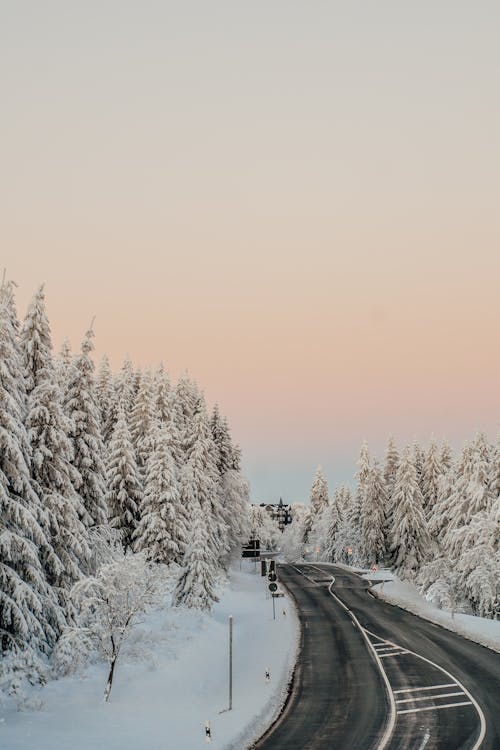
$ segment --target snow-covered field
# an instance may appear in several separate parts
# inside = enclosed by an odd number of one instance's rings
[[[141,626],[141,656],[134,659],[130,654],[118,665],[109,704],[103,704],[102,697],[107,672],[104,664],[87,667],[85,676],[62,678],[32,692],[32,703],[40,701],[44,704],[37,710],[17,711],[13,705],[0,707],[0,747],[4,750],[147,750],[195,750],[206,746],[204,724],[209,719],[212,732],[212,747],[240,750],[261,734],[281,708],[297,652],[299,636],[299,624],[292,604],[288,598],[277,599],[276,620],[272,618],[272,600],[266,598],[266,581],[253,571],[253,564],[243,561],[243,570],[232,569],[229,581],[210,617],[168,607],[151,613]],[[218,713],[228,706],[228,618],[231,613],[234,619],[233,711]],[[150,658],[143,658],[145,644],[151,653]],[[265,680],[266,666],[270,671],[270,683]]]
[[[421,596],[415,586],[408,582],[399,580],[390,570],[379,569],[376,573],[367,573],[363,577],[369,580],[380,579],[387,579],[384,583],[376,584],[372,589],[377,596],[392,604],[397,605],[417,615],[488,647],[500,652],[500,621],[465,614],[457,613],[453,616],[450,612],[439,609]]]

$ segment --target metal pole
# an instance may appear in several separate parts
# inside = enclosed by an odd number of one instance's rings
[[[231,614],[229,617],[229,710],[232,710],[232,688],[233,676],[232,672],[233,650],[233,617]]]
[[[272,594],[273,608],[273,620],[275,620],[275,598]]]

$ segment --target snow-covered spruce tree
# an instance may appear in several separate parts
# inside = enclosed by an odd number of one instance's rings
[[[416,472],[418,484],[423,494],[423,470],[425,459],[425,453],[423,449],[416,440],[412,447],[412,461]],[[425,500],[424,503],[425,506]]]
[[[140,378],[138,388],[130,418],[130,427],[132,439],[136,455],[137,463],[141,477],[143,477],[147,458],[151,450],[151,436],[153,424],[155,417],[155,411],[153,381],[152,376],[150,371],[145,371]]]
[[[168,374],[161,363],[156,370],[153,377],[153,395],[154,407],[153,405],[154,416],[163,423],[169,423],[171,416],[171,405],[172,391]]]
[[[495,443],[492,447],[489,477],[489,485],[492,495],[495,499],[500,497],[500,432]]]
[[[114,379],[112,374],[108,357],[104,355],[101,360],[96,380],[95,390],[97,403],[99,411],[101,428],[104,441],[107,446],[113,430],[112,414],[113,412],[114,386]]]
[[[407,445],[402,454],[400,464],[398,469],[394,491],[394,523],[391,536],[391,545],[395,569],[398,573],[407,578],[414,575],[418,571],[428,552],[430,540],[423,508],[423,498],[418,482],[417,473],[411,457],[410,450]]]
[[[366,483],[362,519],[363,545],[367,560],[373,562],[378,563],[384,559],[386,548],[386,540],[385,536],[387,500],[386,487],[380,466],[374,461],[369,473]]]
[[[249,533],[249,487],[248,483],[241,473],[240,464],[240,449],[233,444],[227,420],[221,416],[216,404],[211,417],[210,426],[215,447],[216,464],[219,476],[220,495],[224,519],[228,529],[228,542],[231,550],[239,548],[243,540]]]
[[[357,483],[355,491],[348,508],[348,518],[353,537],[352,545],[353,551],[353,555],[356,559],[358,564],[363,564],[366,560],[366,555],[363,546],[362,517],[366,488],[371,466],[370,457],[366,440],[362,445],[357,463],[358,469],[355,478]]]
[[[474,613],[479,616],[493,618],[498,612],[498,593],[497,589],[500,573],[500,563],[498,555],[495,551],[495,541],[498,545],[498,529],[495,525],[491,506],[489,509],[475,513],[468,524],[454,531],[453,536],[456,543],[455,548],[460,548],[461,552],[457,563],[457,567],[461,574],[461,584]],[[496,539],[493,532],[497,534]]]
[[[195,383],[186,374],[180,377],[176,385],[172,403],[173,409],[172,417],[175,423],[176,435],[179,447],[181,466],[187,456],[192,446],[193,436],[193,426],[195,411],[199,398],[199,392]]]
[[[359,537],[361,528],[353,523],[352,507],[354,500],[352,493],[348,487],[342,486],[339,492],[339,501],[340,519],[333,545],[334,561],[344,564],[361,565],[365,562],[362,552],[363,547],[362,541]]]
[[[189,499],[186,495],[186,476],[190,477],[192,484],[189,491],[199,503],[209,522],[208,527],[210,544],[214,558],[222,567],[226,566],[230,548],[227,524],[225,520],[220,494],[219,476],[216,464],[217,452],[212,436],[203,396],[199,394],[196,400],[190,434],[188,434],[186,443],[190,446],[187,452],[187,465],[191,471],[181,480],[181,498],[185,509],[190,515]]]
[[[385,454],[385,460],[383,474],[386,487],[386,492],[389,502],[391,497],[395,482],[397,470],[399,463],[399,454],[392,434],[389,438]]]
[[[438,446],[435,440],[433,438],[425,455],[422,470],[422,492],[424,500],[424,509],[428,519],[432,513],[432,510],[438,499],[439,485],[440,479],[444,471]]]
[[[152,439],[152,451],[148,457],[146,464],[144,497],[140,507],[140,521],[134,534],[134,545],[136,550],[145,552],[148,560],[168,564],[175,562],[180,563],[187,545],[188,533],[188,519],[180,500],[180,490],[174,461],[170,445],[170,435],[166,424],[158,421],[154,425]]]
[[[93,350],[93,329],[89,328],[82,343],[81,354],[75,358],[74,366],[66,395],[66,410],[71,420],[71,437],[73,449],[73,464],[81,476],[81,484],[77,489],[83,503],[83,513],[82,520],[87,527],[107,524],[107,510],[105,501],[106,477],[104,461],[104,444],[102,438],[98,407],[96,402],[94,378],[94,365],[90,355]]]
[[[335,491],[328,507],[324,512],[324,526],[325,532],[324,537],[321,542],[322,555],[322,559],[328,562],[335,562],[335,552],[336,540],[341,520],[341,514],[338,500],[339,496],[338,490]]]
[[[319,466],[316,471],[313,483],[311,487],[310,496],[310,500],[311,510],[313,515],[317,514],[328,506],[329,499],[328,494],[328,485],[322,471],[322,468]]]
[[[139,509],[142,499],[142,489],[130,433],[123,409],[120,409],[109,444],[106,466],[107,491],[106,498],[110,526],[118,531],[124,550],[132,548],[132,539],[137,527],[139,519]]]
[[[441,447],[440,462],[444,473],[452,467],[453,463],[453,454],[449,444],[444,440]]]
[[[198,501],[194,499],[191,505],[190,530],[190,537],[184,558],[182,571],[174,591],[173,600],[176,606],[184,605],[188,607],[205,611],[210,611],[214,602],[219,601],[216,592],[216,573],[218,569],[217,559],[214,554],[209,527],[210,519]],[[191,467],[186,467],[187,474],[191,471]],[[194,476],[191,482],[194,486]]]
[[[119,409],[123,409],[130,427],[130,417],[134,400],[134,375],[133,366],[131,360],[127,357],[124,361],[120,370],[113,378],[113,384],[106,424],[102,425],[103,435],[105,442],[108,443],[118,418]]]
[[[0,290],[0,553],[0,642],[2,651],[30,649],[46,651],[54,643],[62,618],[46,580],[38,550],[48,548],[49,544],[39,523],[42,514],[39,500],[33,489],[29,473],[30,457],[29,442],[24,424],[26,405],[25,383],[18,339],[19,326],[14,305],[13,283],[4,281]]]
[[[62,407],[62,396],[56,377],[52,356],[52,346],[50,329],[45,309],[45,296],[42,286],[36,294],[29,308],[21,333],[21,346],[23,355],[26,390],[28,397],[26,423],[31,451],[31,475],[35,490],[41,502],[42,512],[40,521],[49,545],[40,549],[40,554],[48,581],[56,591],[60,603],[67,612],[67,591],[81,576],[81,570],[88,562],[90,557],[87,530],[80,520],[78,512],[81,501],[74,488],[81,479],[72,464],[73,452],[68,434],[70,426]]]

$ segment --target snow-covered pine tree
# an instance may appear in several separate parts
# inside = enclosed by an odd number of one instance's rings
[[[422,493],[423,493],[423,470],[425,459],[425,453],[423,449],[416,440],[414,442],[412,448],[412,462],[414,466],[417,476],[417,480]],[[425,506],[425,500],[424,503]]]
[[[52,344],[49,323],[46,315],[44,290],[42,286],[35,295],[27,313],[21,333],[21,346],[23,355],[26,390],[28,398],[26,424],[31,451],[31,476],[43,510],[40,521],[49,545],[39,550],[48,581],[55,588],[60,604],[67,610],[67,592],[81,576],[81,571],[90,559],[87,530],[80,520],[78,512],[81,501],[74,488],[81,480],[72,463],[73,454],[71,442],[68,436],[70,425],[62,409],[62,396],[56,377],[52,356]]]
[[[96,380],[95,393],[100,416],[100,420],[103,438],[107,446],[113,430],[112,413],[112,408],[114,396],[114,379],[112,374],[108,357],[104,355],[101,360]]]
[[[186,476],[189,476],[193,483],[189,490],[194,496],[200,505],[208,520],[209,538],[214,559],[223,567],[230,551],[230,544],[228,536],[228,528],[224,515],[220,494],[219,476],[216,464],[217,454],[216,447],[213,440],[203,396],[199,393],[194,406],[194,410],[191,433],[187,435],[186,444],[190,446],[187,455],[187,461],[190,471],[181,482],[181,498],[184,506],[189,514],[189,499],[184,496]]]
[[[362,519],[363,546],[368,561],[378,563],[384,559],[386,548],[386,542],[385,535],[387,500],[386,487],[383,475],[378,462],[374,461],[366,481]]]
[[[339,496],[338,488],[334,492],[328,507],[325,511],[325,537],[322,541],[323,559],[329,562],[335,562],[335,557],[336,540],[341,520],[341,513],[338,500]]]
[[[453,454],[451,449],[449,445],[446,441],[443,441],[441,448],[440,461],[444,472],[448,471],[452,467],[453,463]]]
[[[95,394],[94,373],[94,365],[90,355],[93,350],[93,331],[92,326],[87,332],[82,343],[81,353],[75,360],[66,395],[66,410],[71,420],[71,436],[74,456],[73,464],[81,476],[81,485],[77,488],[82,500],[84,513],[82,520],[88,528],[107,523],[107,511],[105,499],[106,483],[106,476],[103,458],[105,452]]]
[[[310,492],[310,499],[311,511],[314,516],[323,510],[328,506],[329,499],[328,494],[328,485],[320,466],[318,466]]]
[[[154,406],[153,409],[155,417],[164,423],[169,423],[171,415],[171,398],[172,398],[170,381],[168,374],[165,370],[163,364],[160,364],[156,370],[153,377]]]
[[[195,383],[189,378],[187,374],[183,374],[179,379],[176,385],[173,401],[173,419],[175,422],[176,435],[181,456],[181,465],[192,447],[193,431],[193,424],[195,412],[199,398],[199,392]]]
[[[132,548],[132,540],[138,524],[140,515],[139,510],[142,499],[142,489],[129,429],[123,409],[120,409],[109,444],[106,469],[107,489],[106,499],[110,526],[118,531],[124,550]]]
[[[395,570],[406,578],[416,573],[425,559],[429,548],[430,540],[423,508],[423,498],[419,485],[416,470],[412,460],[408,445],[403,451],[397,474],[393,497],[394,501],[394,523],[391,536],[391,544]]]
[[[365,440],[361,447],[359,457],[357,463],[358,469],[355,478],[357,482],[355,492],[349,505],[348,512],[349,523],[353,537],[352,545],[353,553],[357,560],[358,564],[366,562],[366,555],[363,546],[362,519],[362,515],[365,499],[365,493],[371,466],[371,462],[367,443]],[[356,547],[356,552],[353,551]]]
[[[74,362],[74,358],[69,339],[65,338],[62,343],[61,348],[58,354],[55,358],[54,363],[57,380],[64,399],[67,387],[71,379],[71,371]]]
[[[42,514],[39,500],[33,489],[29,473],[30,454],[28,437],[24,426],[26,407],[25,383],[18,338],[19,326],[15,309],[13,283],[4,281],[0,289],[0,538],[0,643],[2,652],[13,649],[20,650],[26,649],[45,650],[54,642],[61,624],[61,614],[46,580],[38,550],[48,548],[49,544],[39,523]]]
[[[146,464],[144,496],[140,508],[140,521],[134,534],[134,546],[137,551],[144,551],[148,560],[168,564],[181,561],[187,545],[188,535],[188,519],[180,500],[180,491],[175,464],[170,445],[171,438],[166,423],[158,421],[154,424],[152,438],[152,451],[148,457]]]
[[[391,497],[395,482],[397,470],[399,463],[399,454],[392,434],[389,438],[385,454],[385,460],[383,474],[386,485],[386,492],[389,502]]]
[[[182,605],[204,611],[210,611],[214,602],[219,601],[216,592],[216,574],[218,567],[211,540],[211,536],[209,528],[210,520],[205,509],[200,504],[198,500],[194,498],[191,504],[190,531],[190,537],[184,558],[183,567],[174,592],[173,601],[176,606]],[[195,486],[196,482],[195,477],[187,478],[186,485]],[[185,469],[186,473],[192,472],[192,466],[187,465]]]
[[[424,509],[428,519],[432,513],[432,510],[438,498],[439,486],[440,479],[444,471],[438,446],[433,438],[430,443],[428,451],[425,455],[422,470],[422,492],[424,500]]]
[[[151,435],[153,424],[155,417],[155,410],[153,380],[151,372],[148,370],[141,375],[130,418],[130,429],[140,475],[143,479],[147,457],[151,450]]]

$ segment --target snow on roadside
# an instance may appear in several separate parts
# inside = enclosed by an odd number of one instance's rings
[[[65,677],[33,691],[33,704],[43,700],[43,709],[18,711],[9,703],[0,709],[0,746],[6,750],[26,750],[31,747],[41,750],[153,750],[172,748],[195,750],[206,746],[204,726],[206,720],[210,720],[213,746],[222,750],[242,749],[259,736],[279,712],[286,697],[287,687],[295,663],[299,640],[299,625],[292,602],[288,597],[276,600],[276,621],[272,616],[272,600],[266,597],[266,581],[244,560],[243,570],[232,569],[229,581],[213,611],[212,616],[202,615],[167,606],[150,614],[140,628],[153,654],[150,659],[128,659],[118,664],[110,704],[103,704],[102,698],[107,668],[102,664],[89,666],[84,677]],[[218,713],[228,705],[228,616],[234,616],[233,665],[233,708],[232,712]],[[270,669],[271,682],[265,682],[265,667]]]
[[[456,613],[453,618],[450,612],[439,609],[431,603],[425,600],[414,585],[406,581],[401,581],[389,570],[381,569],[374,573],[366,573],[363,577],[369,580],[376,580],[385,579],[385,583],[380,583],[372,586],[372,590],[375,595],[391,604],[394,604],[408,611],[500,653],[500,621],[493,620],[472,615]]]

